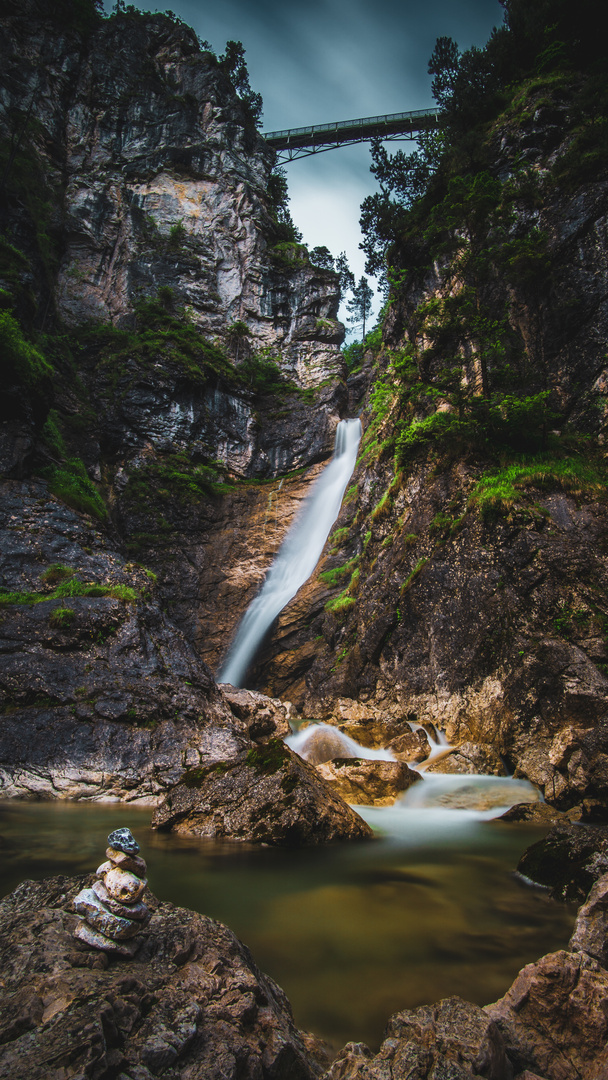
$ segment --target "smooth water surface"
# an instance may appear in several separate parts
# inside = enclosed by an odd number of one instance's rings
[[[149,830],[150,809],[102,804],[36,803],[0,803],[0,879],[4,895],[25,878],[93,871],[102,860],[109,830],[125,824],[132,828],[148,861],[150,887],[158,896],[210,915],[226,923],[249,946],[258,965],[279,982],[291,1000],[297,1025],[321,1035],[338,1048],[351,1039],[377,1046],[390,1013],[457,994],[483,1005],[501,997],[522,965],[567,944],[574,911],[550,901],[544,893],[526,887],[511,874],[523,850],[547,830],[482,821],[469,810],[409,807],[399,804],[388,812],[357,807],[375,827],[388,829],[390,834],[373,841],[314,850],[247,849],[239,845],[217,845]]]

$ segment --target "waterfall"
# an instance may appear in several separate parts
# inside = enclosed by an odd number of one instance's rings
[[[331,528],[338,515],[345,489],[354,469],[361,432],[361,425],[358,418],[339,422],[336,433],[333,457],[305,499],[303,507],[291,527],[268,573],[260,592],[246,611],[217,680],[240,686],[256,652],[273,621],[314,571]]]

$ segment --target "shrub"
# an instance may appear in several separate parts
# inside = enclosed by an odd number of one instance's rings
[[[0,310],[0,360],[3,380],[5,384],[9,381],[16,380],[31,388],[35,387],[42,380],[54,374],[53,368],[42,355],[25,337],[18,322],[8,310]]]
[[[48,481],[50,491],[73,509],[86,513],[103,522],[107,517],[107,511],[101,497],[88,476],[84,464],[81,459],[73,457],[61,464],[46,470],[44,474]]]
[[[73,568],[57,563],[50,565],[40,576],[40,580],[47,586],[56,586],[61,582],[74,576],[75,572]]]

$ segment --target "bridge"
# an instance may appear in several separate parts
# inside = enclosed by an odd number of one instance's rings
[[[419,110],[404,112],[264,133],[262,138],[277,151],[278,162],[282,163],[336,148],[342,145],[359,143],[376,139],[392,141],[414,140],[419,132],[429,130],[438,126],[439,110]]]

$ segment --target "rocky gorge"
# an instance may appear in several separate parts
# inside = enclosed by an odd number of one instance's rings
[[[481,118],[473,166],[447,176],[390,248],[391,292],[382,322],[354,354],[341,352],[340,283],[298,240],[272,158],[229,66],[176,17],[118,10],[112,18],[49,12],[38,0],[6,2],[2,17],[0,336],[4,386],[0,415],[0,798],[112,802],[149,806],[158,833],[289,849],[373,838],[363,807],[390,807],[445,776],[476,776],[522,783],[507,820],[558,824],[519,870],[563,899],[586,901],[568,948],[525,968],[502,1000],[485,1008],[454,997],[392,1016],[380,1052],[350,1043],[332,1063],[317,1039],[296,1029],[287,999],[225,926],[153,898],[149,938],[134,957],[115,961],[74,944],[72,902],[90,879],[27,882],[1,904],[9,963],[2,1034],[6,1075],[284,1077],[534,1080],[601,1080],[605,1062],[605,829],[608,801],[608,596],[605,434],[606,358],[606,162],[592,138],[586,71],[530,71],[492,117]],[[240,689],[215,681],[237,626],[332,454],[338,423],[357,415],[364,427],[357,465],[318,567],[276,620]],[[311,742],[294,750],[292,730],[315,721]],[[554,872],[555,853],[576,871],[576,884]]]

